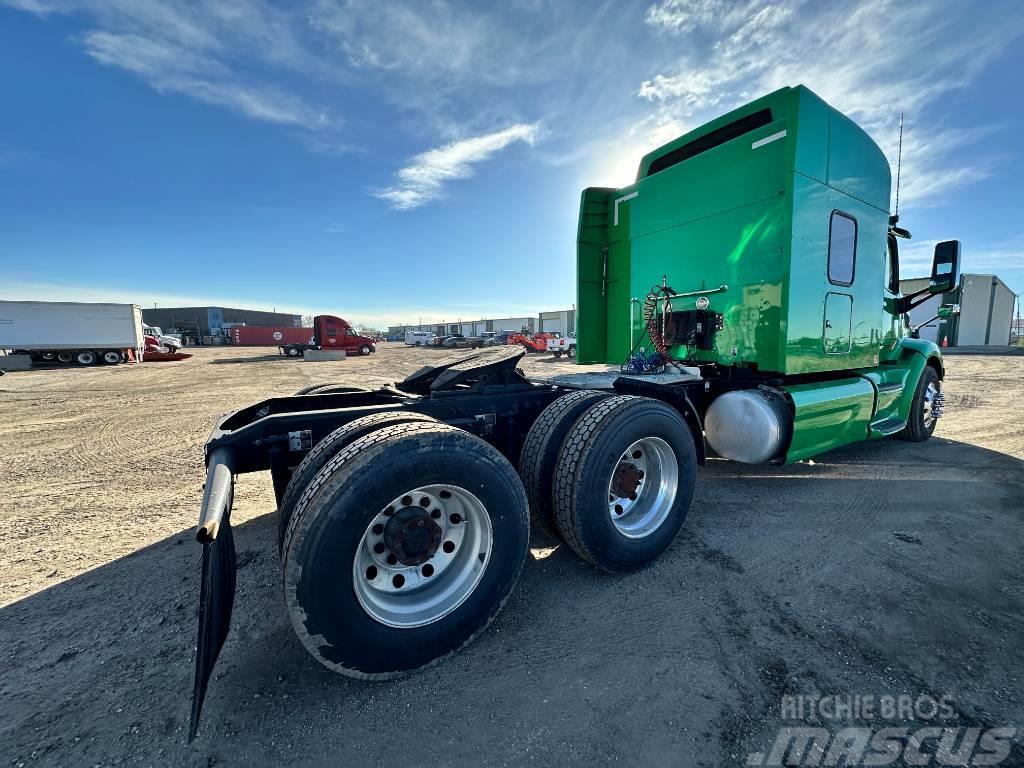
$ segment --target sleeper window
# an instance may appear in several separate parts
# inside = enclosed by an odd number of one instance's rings
[[[831,216],[829,234],[828,277],[830,282],[837,285],[848,286],[852,285],[854,278],[856,249],[857,224],[855,219],[848,215],[838,211],[833,211]]]

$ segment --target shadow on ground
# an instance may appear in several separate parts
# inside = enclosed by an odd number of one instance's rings
[[[1023,462],[975,446],[935,439],[922,445],[894,442],[854,445],[806,465],[751,468],[714,460],[702,473],[685,531],[661,560],[642,572],[618,578],[600,574],[540,535],[513,598],[485,635],[464,652],[422,675],[386,683],[364,683],[336,676],[309,660],[293,636],[280,599],[274,515],[261,516],[236,528],[239,585],[233,629],[214,674],[198,739],[185,744],[194,654],[199,549],[188,530],[0,610],[0,741],[9,764],[279,765],[284,763],[341,765],[399,761],[404,765],[606,762],[653,765],[740,765],[750,752],[768,750],[780,725],[780,696],[797,693],[951,695],[960,725],[1022,725],[1019,680],[1023,678],[1024,584],[1021,577]],[[130,521],[120,521],[110,535],[131,535]],[[1011,760],[1024,760],[1018,744]]]

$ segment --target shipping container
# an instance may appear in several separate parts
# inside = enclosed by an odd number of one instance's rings
[[[237,326],[231,329],[231,339],[233,344],[251,346],[278,346],[290,344],[308,344],[312,343],[313,328],[304,327],[264,326],[250,326]]]

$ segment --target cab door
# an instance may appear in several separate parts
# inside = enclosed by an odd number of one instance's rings
[[[853,287],[856,276],[856,264],[858,225],[853,215],[839,210],[833,210],[830,217],[828,261],[828,281],[831,289],[825,295],[823,318],[822,345],[825,355],[849,355],[852,348],[852,325],[854,314],[854,292]]]

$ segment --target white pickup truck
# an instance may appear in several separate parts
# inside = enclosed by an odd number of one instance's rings
[[[557,358],[566,355],[573,360],[576,356],[576,334],[574,332],[564,337],[559,335],[554,338],[547,339],[547,350],[554,353]]]

